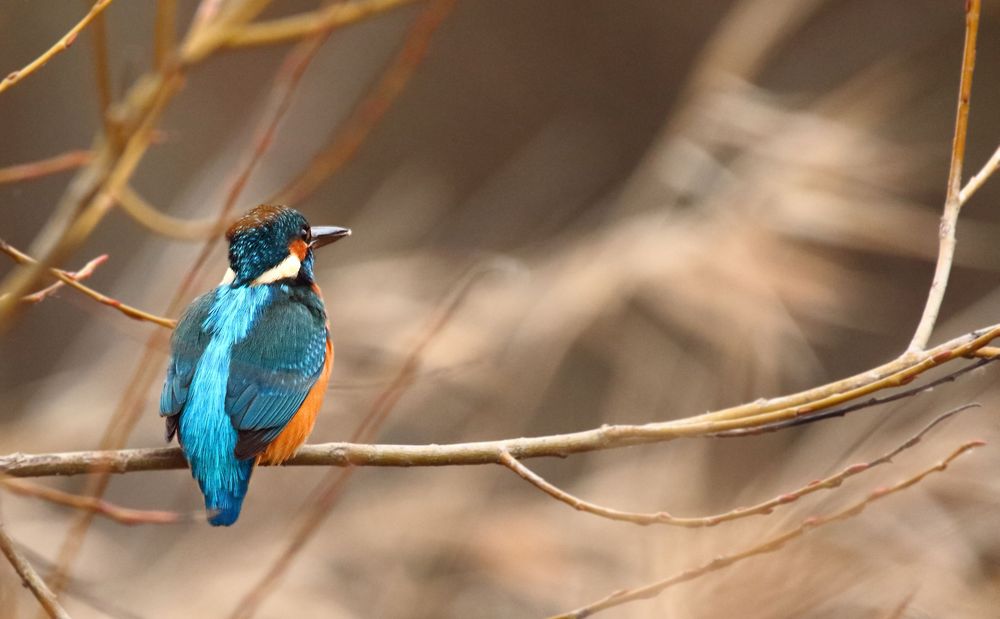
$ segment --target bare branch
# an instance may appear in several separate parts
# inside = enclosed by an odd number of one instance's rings
[[[981,0],[967,0],[965,4],[966,14],[965,40],[955,126],[946,198],[939,233],[939,250],[934,274],[924,310],[908,349],[910,351],[918,351],[926,348],[938,317],[950,274],[956,245],[955,231],[961,206],[961,185],[962,169],[965,152],[970,98],[975,60],[977,36],[980,16]]]
[[[122,507],[100,499],[77,495],[18,479],[6,479],[0,476],[0,487],[18,495],[37,498],[56,504],[99,514],[123,525],[132,526],[142,524],[171,524],[180,522],[186,518],[176,512],[152,510],[141,510]]]
[[[0,93],[5,91],[43,66],[51,59],[71,46],[79,33],[111,4],[112,0],[97,0],[88,12],[86,16],[55,44],[40,56],[24,67],[7,75],[0,83]]]
[[[176,321],[152,314],[131,306],[99,292],[77,281],[73,274],[60,269],[51,268],[47,271],[66,285],[71,287],[100,303],[113,308],[133,319],[149,322],[171,329],[175,326]],[[37,261],[0,239],[0,251],[6,254],[21,264],[37,264]]]
[[[14,542],[6,532],[2,521],[0,521],[0,550],[6,557],[20,577],[25,587],[29,589],[51,619],[70,619],[69,615],[59,603],[53,593],[39,575],[17,549]]]
[[[718,557],[698,567],[684,571],[665,579],[636,588],[617,591],[595,602],[568,613],[555,616],[550,619],[582,619],[601,611],[633,601],[655,597],[670,587],[722,569],[748,558],[780,550],[786,543],[802,536],[812,530],[836,522],[846,520],[859,514],[869,505],[878,500],[906,489],[918,483],[932,473],[944,471],[954,460],[970,450],[986,444],[982,441],[970,441],[960,446],[944,459],[933,466],[892,486],[875,490],[862,500],[842,510],[829,515],[809,518],[796,528],[739,552]]]
[[[741,507],[719,514],[700,517],[678,517],[665,512],[644,513],[623,511],[586,501],[568,493],[547,481],[515,458],[507,450],[499,453],[500,462],[523,479],[557,500],[577,510],[613,520],[628,522],[640,525],[663,524],[691,528],[711,527],[721,523],[756,515],[768,515],[776,508],[786,505],[815,492],[837,488],[847,479],[889,462],[900,453],[918,444],[929,431],[942,422],[968,409],[981,406],[978,404],[967,404],[942,414],[916,434],[894,449],[868,462],[857,463],[823,479],[810,482],[804,486],[749,507]]]
[[[973,353],[1000,335],[999,325],[962,336],[932,349],[906,356],[853,377],[794,394],[676,420],[638,425],[606,425],[595,429],[559,435],[440,445],[371,445],[348,443],[330,443],[304,446],[286,465],[308,466],[389,466],[393,467],[501,464],[500,453],[506,451],[519,460],[540,457],[563,457],[572,454],[717,434],[722,431],[767,424],[784,418],[789,419],[821,409],[824,402],[849,400],[847,393],[868,393],[903,383],[939,364]],[[178,448],[72,452],[34,455],[16,454],[0,457],[0,472],[17,477],[83,474],[101,470],[117,473],[185,468],[187,464]],[[788,402],[803,402],[789,408]],[[900,369],[901,360],[907,360],[907,365]],[[891,371],[889,381],[883,376]],[[829,391],[841,395],[828,396]]]

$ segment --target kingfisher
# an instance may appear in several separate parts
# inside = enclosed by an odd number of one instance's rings
[[[237,521],[255,464],[280,464],[291,457],[311,433],[326,390],[334,356],[325,305],[314,275],[314,250],[351,235],[351,229],[332,226],[311,226],[297,210],[281,205],[259,205],[242,216],[227,231],[229,267],[218,287],[195,299],[185,311],[172,336],[170,358],[160,401],[160,415],[165,418],[167,442],[176,436],[204,497],[210,525],[227,527]]]

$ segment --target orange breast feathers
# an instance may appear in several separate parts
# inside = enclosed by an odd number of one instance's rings
[[[314,426],[316,417],[324,398],[334,358],[332,343],[328,337],[326,345],[326,358],[322,372],[296,413],[283,430],[258,458],[258,463],[271,464],[279,464],[291,458],[308,437]]]

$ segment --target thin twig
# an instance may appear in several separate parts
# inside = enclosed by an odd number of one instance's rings
[[[177,321],[155,315],[123,303],[118,300],[103,294],[79,282],[73,274],[60,269],[50,268],[48,272],[66,285],[82,293],[100,303],[113,308],[133,319],[150,322],[172,330]],[[20,264],[37,264],[37,261],[0,239],[0,252],[5,253]]]
[[[357,0],[352,2],[341,2],[306,13],[249,24],[233,31],[225,45],[232,48],[278,44],[303,39],[321,32],[326,32],[355,23],[373,15],[412,3],[417,0]]]
[[[987,162],[966,184],[962,189],[959,196],[959,201],[963,206],[971,197],[1000,166],[1000,147],[998,147]]]
[[[43,580],[17,549],[14,541],[6,532],[2,521],[0,521],[0,550],[6,557],[20,577],[25,587],[29,589],[36,598],[46,613],[53,619],[70,619],[69,615],[59,603],[56,597]]]
[[[15,183],[35,179],[84,166],[93,160],[93,152],[88,150],[73,150],[42,160],[9,166],[5,168],[0,168],[0,184]]]
[[[174,524],[186,519],[182,514],[176,512],[153,510],[142,510],[122,507],[103,500],[74,494],[18,479],[6,479],[0,476],[0,487],[21,496],[38,498],[55,504],[96,513],[121,524],[131,526],[142,524]]]
[[[612,520],[628,522],[639,525],[663,524],[691,528],[711,527],[721,523],[757,515],[769,515],[777,508],[786,505],[815,492],[837,488],[847,479],[889,462],[900,453],[918,444],[929,431],[942,422],[968,409],[981,406],[980,404],[967,404],[942,414],[916,434],[894,449],[868,462],[854,464],[823,479],[810,482],[804,486],[751,506],[736,508],[720,514],[698,517],[678,517],[662,511],[646,513],[622,511],[580,499],[550,483],[515,458],[507,451],[501,450],[499,456],[501,463],[526,481],[555,499],[581,511]]]
[[[946,290],[955,251],[957,221],[961,207],[962,169],[966,147],[970,98],[975,61],[977,35],[980,17],[981,0],[967,0],[965,4],[966,16],[965,39],[954,134],[951,153],[951,159],[945,203],[939,231],[939,249],[934,273],[924,310],[908,349],[911,353],[926,348],[936,323]]]
[[[86,16],[55,44],[40,56],[21,69],[12,72],[0,81],[0,94],[37,70],[58,54],[69,48],[73,43],[79,33],[111,4],[112,0],[97,0],[88,12]]]
[[[351,160],[359,150],[369,135],[404,90],[425,57],[433,36],[441,24],[454,8],[457,0],[432,0],[411,25],[399,50],[381,75],[373,88],[356,104],[347,120],[336,129],[329,145],[314,156],[307,168],[298,175],[275,196],[274,201],[296,205],[318,188],[320,184]]]
[[[351,441],[371,441],[376,437],[381,427],[406,391],[415,381],[421,360],[427,348],[449,323],[476,283],[489,269],[478,265],[468,271],[449,292],[448,296],[435,311],[392,382],[375,398],[370,409],[352,434]],[[314,535],[338,501],[356,468],[349,466],[339,471],[331,471],[314,494],[317,498],[310,504],[307,513],[286,547],[263,576],[239,602],[230,619],[250,619],[257,611],[266,598],[274,591],[298,554]]]
[[[84,279],[92,275],[95,269],[106,261],[108,256],[105,254],[95,258],[90,261],[79,270],[72,272],[67,272],[67,275],[77,281]],[[22,302],[34,304],[40,302],[53,294],[65,285],[62,281],[58,281],[32,294],[22,297]]]
[[[861,513],[869,505],[881,499],[911,487],[933,473],[944,471],[954,460],[970,450],[986,444],[982,441],[971,441],[962,445],[937,464],[889,487],[877,489],[860,501],[842,510],[829,515],[808,518],[798,527],[754,546],[732,554],[720,556],[698,567],[681,572],[668,578],[639,587],[616,591],[597,601],[573,611],[555,616],[550,619],[582,619],[603,610],[633,601],[655,597],[670,587],[722,569],[748,558],[780,550],[786,543],[802,536],[812,530],[836,522],[846,520]]]

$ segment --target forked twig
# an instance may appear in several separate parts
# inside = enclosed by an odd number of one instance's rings
[[[171,329],[175,326],[175,321],[170,319],[155,315],[123,303],[118,300],[103,294],[79,282],[73,274],[60,269],[49,268],[48,272],[66,285],[82,293],[100,303],[113,308],[133,319],[149,322]],[[35,260],[4,241],[0,238],[0,252],[5,253],[20,264],[38,264]]]
[[[796,528],[739,552],[720,556],[698,567],[683,571],[670,577],[636,588],[620,590],[579,609],[552,617],[551,619],[582,619],[601,611],[633,601],[655,597],[670,587],[719,570],[751,557],[780,550],[786,543],[802,536],[811,530],[858,515],[869,505],[876,501],[911,487],[933,473],[943,471],[956,459],[970,450],[986,444],[982,441],[977,440],[965,443],[935,465],[889,487],[876,489],[863,499],[844,509],[829,515],[809,518]]]
[[[65,273],[70,277],[77,281],[85,279],[92,275],[96,268],[105,262],[108,258],[108,254],[103,254],[91,260],[80,269],[76,271]],[[29,303],[37,303],[52,295],[65,285],[63,281],[58,281],[34,293],[22,297],[22,302]]]
[[[966,184],[962,189],[959,196],[959,201],[963,206],[971,197],[1000,166],[1000,147],[998,147],[987,162]]]

